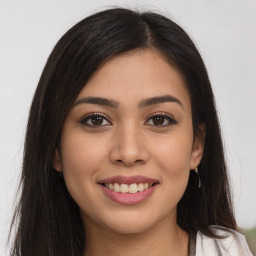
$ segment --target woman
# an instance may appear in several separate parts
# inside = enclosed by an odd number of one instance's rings
[[[44,69],[33,99],[27,128],[21,184],[22,194],[14,219],[19,221],[12,253],[26,256],[47,255],[51,256],[68,255],[185,255],[251,255],[243,236],[238,233],[233,211],[219,125],[212,92],[206,69],[200,55],[188,35],[176,24],[163,16],[153,13],[139,13],[124,9],[110,9],[91,16],[78,23],[63,36],[53,50]]]

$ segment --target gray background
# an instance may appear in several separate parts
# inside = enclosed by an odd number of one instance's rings
[[[8,250],[5,246],[9,228],[21,166],[24,136],[30,103],[40,75],[47,58],[54,45],[63,33],[78,21],[92,13],[114,5],[136,8],[142,10],[155,10],[170,17],[184,28],[191,36],[199,48],[208,69],[215,94],[220,116],[231,179],[234,192],[235,210],[239,226],[246,228],[256,225],[256,167],[255,161],[256,129],[256,46],[256,2],[248,0],[178,0],[174,1],[168,0],[144,0],[136,1],[100,0],[74,1],[68,0],[20,1],[16,0],[10,1],[0,1],[0,141],[1,145],[0,150],[0,255],[8,255]]]

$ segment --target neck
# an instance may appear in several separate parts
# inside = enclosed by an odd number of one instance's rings
[[[86,225],[86,248],[84,256],[106,255],[111,256],[117,255],[122,256],[126,256],[130,255],[137,256],[145,255],[150,256],[156,255],[161,256],[174,256],[178,255],[183,256],[188,256],[188,244],[189,238],[187,233],[179,228],[175,221],[174,223],[169,222],[166,226],[166,220],[162,220],[158,225],[140,233],[132,234],[121,234],[109,229],[104,229],[98,226],[96,223],[90,222],[90,226]]]

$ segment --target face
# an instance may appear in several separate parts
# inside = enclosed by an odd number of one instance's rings
[[[64,124],[61,140],[61,155],[57,150],[55,155],[54,166],[56,170],[62,172],[69,192],[80,208],[82,218],[86,228],[93,223],[102,228],[122,233],[133,233],[146,231],[164,221],[176,221],[176,208],[187,186],[190,170],[198,166],[202,156],[203,144],[199,138],[193,138],[193,133],[190,98],[181,75],[177,70],[164,60],[156,50],[140,50],[118,56],[108,61],[92,78],[81,91],[67,117]]]

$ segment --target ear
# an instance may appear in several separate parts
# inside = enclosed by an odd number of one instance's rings
[[[58,172],[62,172],[62,167],[60,154],[58,149],[55,149],[53,160],[53,168]]]
[[[196,136],[195,137],[191,154],[191,158],[190,169],[192,170],[196,168],[199,165],[203,155],[204,149],[205,136],[206,132],[206,128],[205,124],[199,124]]]

